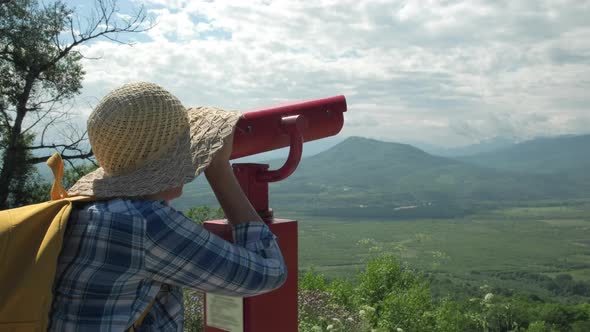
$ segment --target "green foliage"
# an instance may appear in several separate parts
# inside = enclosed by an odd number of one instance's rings
[[[300,330],[305,331],[325,330],[344,331],[369,331],[374,329],[381,331],[457,331],[466,326],[475,326],[475,321],[460,311],[461,307],[456,302],[446,299],[439,304],[433,301],[428,284],[420,275],[401,266],[396,258],[387,254],[381,254],[368,261],[365,270],[358,275],[356,285],[346,280],[336,279],[330,282],[322,275],[310,270],[301,276],[299,301],[300,311]]]
[[[190,289],[183,289],[184,313],[184,331],[191,332],[199,332],[203,331],[204,319],[204,294],[198,290]]]
[[[25,151],[22,154],[14,156],[15,162],[21,166],[16,169],[13,174],[13,179],[9,185],[8,190],[7,202],[9,206],[15,207],[34,203],[36,198],[39,196],[39,192],[36,187],[39,176],[34,170],[32,165],[27,164],[26,161],[32,155],[30,151]],[[18,146],[29,146],[35,137],[30,134],[20,136],[16,143]],[[0,136],[0,152],[6,151],[10,140],[10,133]],[[4,129],[5,133],[8,130]]]
[[[220,219],[224,218],[224,213],[222,208],[214,209],[208,206],[201,206],[199,207],[194,207],[189,209],[185,214],[186,216],[197,223],[201,224],[205,221],[210,220]]]
[[[490,273],[490,275],[503,280],[508,280],[512,281],[516,280],[538,285],[539,288],[547,289],[557,296],[566,297],[575,296],[586,297],[590,297],[590,282],[574,280],[570,274],[564,273],[559,274],[552,278],[546,275],[541,274],[529,271],[501,271]]]
[[[550,327],[543,321],[536,321],[532,323],[531,323],[526,330],[526,332],[556,332],[559,330],[556,330]]]
[[[64,188],[68,188],[75,184],[81,177],[96,170],[97,166],[93,164],[87,163],[86,164],[78,165],[74,167],[65,168],[63,177],[62,184]]]
[[[357,306],[363,310],[372,327],[387,331],[457,331],[459,327],[463,328],[476,325],[474,321],[461,313],[459,305],[448,299],[443,299],[440,304],[433,301],[428,282],[419,274],[403,267],[395,257],[389,254],[382,254],[369,261],[366,268],[358,277],[358,285],[354,291]]]
[[[324,291],[328,288],[328,284],[327,280],[324,275],[317,273],[316,272],[313,267],[308,270],[301,276],[300,276],[298,285],[299,289],[304,290],[317,290]]]
[[[38,173],[35,171],[33,172],[27,173],[28,179],[25,185],[23,192],[13,191],[10,197],[15,197],[18,195],[18,201],[19,205],[24,205],[48,201],[50,198],[50,192],[52,187],[52,183],[44,181]],[[73,185],[79,178],[95,170],[96,166],[92,164],[85,164],[70,168],[72,167],[65,168],[63,177],[62,184],[66,189]]]
[[[59,96],[66,99],[78,94],[81,87],[81,80],[84,74],[80,62],[80,54],[74,51],[69,52],[59,48],[55,41],[60,41],[60,35],[70,22],[73,12],[63,1],[56,1],[40,6],[37,0],[14,0],[0,6],[0,41],[6,56],[0,67],[0,77],[3,77],[2,85],[5,95],[9,102],[16,105],[17,99],[27,83],[31,83],[29,76],[34,76],[37,85],[34,92],[40,96],[54,98]]]
[[[553,290],[558,294],[563,295],[576,295],[590,297],[590,283],[581,281],[575,281],[570,274],[558,274],[554,279],[554,283],[550,285],[553,286]]]
[[[18,189],[13,187],[9,196],[9,201],[12,206],[22,206],[47,201],[50,199],[50,191],[52,186],[50,183],[43,181],[38,173],[33,171],[24,174],[24,181]]]
[[[439,331],[487,331],[491,332],[516,331],[584,331],[590,324],[590,304],[579,304],[545,303],[519,296],[508,297],[492,294],[490,285],[481,285],[478,298],[453,300],[448,298],[436,300],[432,297],[429,284],[422,276],[403,267],[391,254],[380,254],[369,261],[364,271],[359,273],[356,284],[340,279],[329,282],[326,277],[312,270],[308,271],[302,275],[300,283],[306,287],[301,289],[299,298],[301,331]],[[349,326],[334,324],[348,319]]]
[[[368,331],[368,326],[365,319],[357,312],[350,308],[340,305],[334,298],[332,294],[326,291],[316,290],[300,290],[298,295],[299,331],[305,332],[318,331]]]
[[[567,331],[578,332],[587,331],[590,326],[590,304],[547,303],[518,296],[509,297],[492,294],[490,285],[482,285],[477,298],[455,300],[448,298],[437,300],[432,297],[429,283],[421,275],[403,267],[396,258],[388,254],[381,254],[369,260],[363,271],[358,274],[355,283],[341,279],[329,280],[323,275],[312,269],[300,275],[298,300],[299,308],[299,331],[418,331],[451,332],[459,331],[514,332],[544,332]],[[186,330],[201,331],[202,321],[202,293],[185,290],[185,318]]]
[[[571,324],[571,331],[574,332],[586,332],[590,331],[590,320],[583,321],[579,320],[581,321],[576,321]]]
[[[478,329],[475,321],[471,315],[470,316],[468,307],[447,298],[441,300],[438,304],[435,304],[433,315],[434,323],[434,329],[431,331],[449,331],[447,332],[456,331],[472,331]]]
[[[359,301],[365,304],[373,306],[381,304],[388,295],[388,294],[398,292],[402,290],[409,289],[422,284],[423,282],[419,276],[406,269],[403,269],[396,258],[393,255],[385,254],[372,259],[368,262],[365,271],[361,272],[358,278],[359,279],[358,292],[360,297]]]
[[[354,308],[355,304],[354,301],[356,300],[350,295],[354,293],[354,287],[353,283],[347,280],[343,279],[335,279],[328,284],[327,290],[332,296],[335,302],[348,308]]]
[[[434,322],[431,318],[432,303],[428,287],[417,285],[412,285],[405,289],[401,289],[396,292],[388,292],[380,305],[378,310],[379,316],[376,325],[380,328],[390,331],[394,331],[400,328],[405,331],[424,331],[432,329]]]
[[[474,318],[480,329],[487,331],[576,331],[590,324],[590,312],[587,304],[546,303],[532,300],[518,296],[511,297],[497,296],[491,293],[487,293],[482,299],[471,299],[470,315]],[[484,287],[484,290],[490,288]]]
[[[590,311],[587,304],[585,306],[581,305],[569,306],[556,303],[547,303],[540,309],[539,314],[540,319],[560,330],[568,330],[573,322],[590,322]]]

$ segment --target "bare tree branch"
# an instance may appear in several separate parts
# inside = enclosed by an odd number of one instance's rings
[[[70,16],[68,19],[70,28],[70,32],[72,40],[76,40],[75,31],[73,23],[73,20]],[[57,40],[57,42],[58,48],[59,50],[59,40]]]
[[[122,45],[127,45],[131,46],[135,43],[128,42],[124,42],[112,37],[105,35],[104,37],[109,40]]]
[[[96,163],[90,159],[93,155],[92,151],[87,152],[89,153],[84,153],[76,155],[63,155],[60,157],[64,160],[79,159],[86,159],[90,161],[94,164],[96,165]],[[31,164],[35,164],[45,162],[52,156],[49,155],[45,156],[27,159],[27,163]]]
[[[81,167],[75,165],[70,159],[66,159],[65,161],[69,164],[72,170],[76,172],[77,176],[80,177],[84,176],[86,174],[82,171]],[[91,162],[94,166],[98,167],[98,165],[91,159],[89,158],[85,160],[87,160]]]
[[[79,52],[80,56],[85,59],[90,60],[99,60],[103,58],[101,56],[95,57],[93,57],[85,56],[83,53]]]
[[[53,125],[53,123],[59,118],[53,118],[44,128],[41,135],[41,145],[45,144],[44,143],[45,135],[49,127]]]
[[[72,136],[68,137],[72,143],[66,144],[50,144],[48,145],[42,144],[25,148],[28,150],[49,149],[54,149],[62,155],[62,159],[66,160],[73,159],[85,159],[89,160],[96,165],[96,163],[89,158],[93,156],[92,150],[88,151],[84,151],[80,147],[80,143],[87,140],[87,131],[78,137],[74,139]],[[49,157],[45,156],[46,157],[41,157],[31,158],[26,161],[29,163],[37,163],[45,161]],[[67,155],[66,152],[76,152],[76,154],[71,155]]]
[[[42,115],[38,117],[36,121],[28,127],[22,131],[23,134],[34,128],[36,126],[51,113],[55,113],[53,108],[55,104],[54,104],[45,111]],[[53,124],[55,121],[64,116],[67,115],[67,112],[57,112],[60,114],[56,117],[51,119],[49,124]],[[48,127],[48,125],[47,124],[43,131],[43,137]],[[36,114],[38,115],[38,113],[34,113]]]
[[[152,25],[142,29],[142,25],[146,22],[147,16],[145,15],[143,5],[131,21],[125,21],[124,26],[120,27],[117,24],[111,25],[112,17],[116,10],[116,1],[109,1],[112,3],[108,7],[105,0],[98,0],[98,6],[100,10],[99,17],[95,22],[91,23],[91,27],[87,29],[85,33],[81,33],[78,39],[72,31],[73,42],[66,46],[59,52],[57,56],[40,68],[39,72],[41,72],[54,65],[70,53],[70,51],[77,46],[90,40],[100,37],[104,37],[110,40],[124,44],[128,44],[112,38],[108,35],[115,34],[133,32],[144,32],[149,30],[154,26]],[[106,26],[101,31],[97,31],[101,25]],[[69,29],[73,29],[71,25]]]
[[[77,174],[78,173],[79,175],[79,172],[77,168],[70,159],[66,159],[65,161],[69,164],[71,168],[75,170]]]
[[[68,149],[68,148],[72,147],[72,144],[52,144],[48,145],[43,145],[29,146],[25,148],[28,150],[46,149],[51,148],[55,149],[60,148],[64,148]]]
[[[98,168],[99,166],[93,158],[90,157],[85,159],[90,162],[94,165],[94,166]],[[94,156],[93,154],[92,157]]]

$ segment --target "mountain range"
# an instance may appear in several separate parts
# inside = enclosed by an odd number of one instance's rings
[[[430,154],[449,157],[467,156],[477,154],[489,152],[509,147],[517,143],[518,142],[514,139],[503,137],[493,137],[495,138],[486,139],[476,143],[463,146],[451,147],[443,147],[431,144],[420,142],[404,142],[414,146]]]
[[[577,136],[564,136],[548,138],[540,138],[508,146],[483,153],[462,156],[457,159],[478,165],[496,168],[502,170],[521,173],[548,174],[586,171],[590,169],[590,135],[579,135]]]
[[[590,146],[590,135],[535,139],[527,142],[504,145],[496,150],[459,157],[445,157],[429,154],[411,145],[385,142],[359,137],[350,137],[326,150],[303,159],[295,173],[285,180],[270,185],[271,206],[276,210],[293,211],[314,215],[392,218],[425,217],[446,217],[461,216],[483,209],[507,205],[517,205],[526,202],[577,200],[589,198],[590,179],[586,171],[590,165],[590,154],[584,153]],[[185,187],[185,194],[173,204],[182,209],[200,205],[217,205],[209,188],[202,178]],[[270,160],[271,167],[278,168],[284,160]]]

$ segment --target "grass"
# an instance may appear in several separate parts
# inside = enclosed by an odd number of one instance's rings
[[[363,268],[368,258],[378,252],[392,252],[402,259],[408,266],[434,276],[440,282],[453,284],[457,286],[473,286],[487,284],[502,288],[507,292],[515,291],[551,297],[552,293],[527,280],[498,275],[508,272],[553,276],[567,272],[576,280],[590,283],[590,208],[586,205],[571,206],[510,208],[459,219],[413,220],[368,220],[308,217],[301,215],[277,214],[300,220],[299,229],[299,267],[304,270],[312,267],[330,277],[341,277],[350,278]]]

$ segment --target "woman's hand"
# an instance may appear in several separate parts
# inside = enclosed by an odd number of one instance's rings
[[[213,159],[204,172],[208,179],[210,177],[214,177],[218,173],[226,173],[228,168],[232,169],[229,161],[232,152],[234,135],[232,131],[232,134],[225,138],[223,146],[220,150],[217,151]]]

